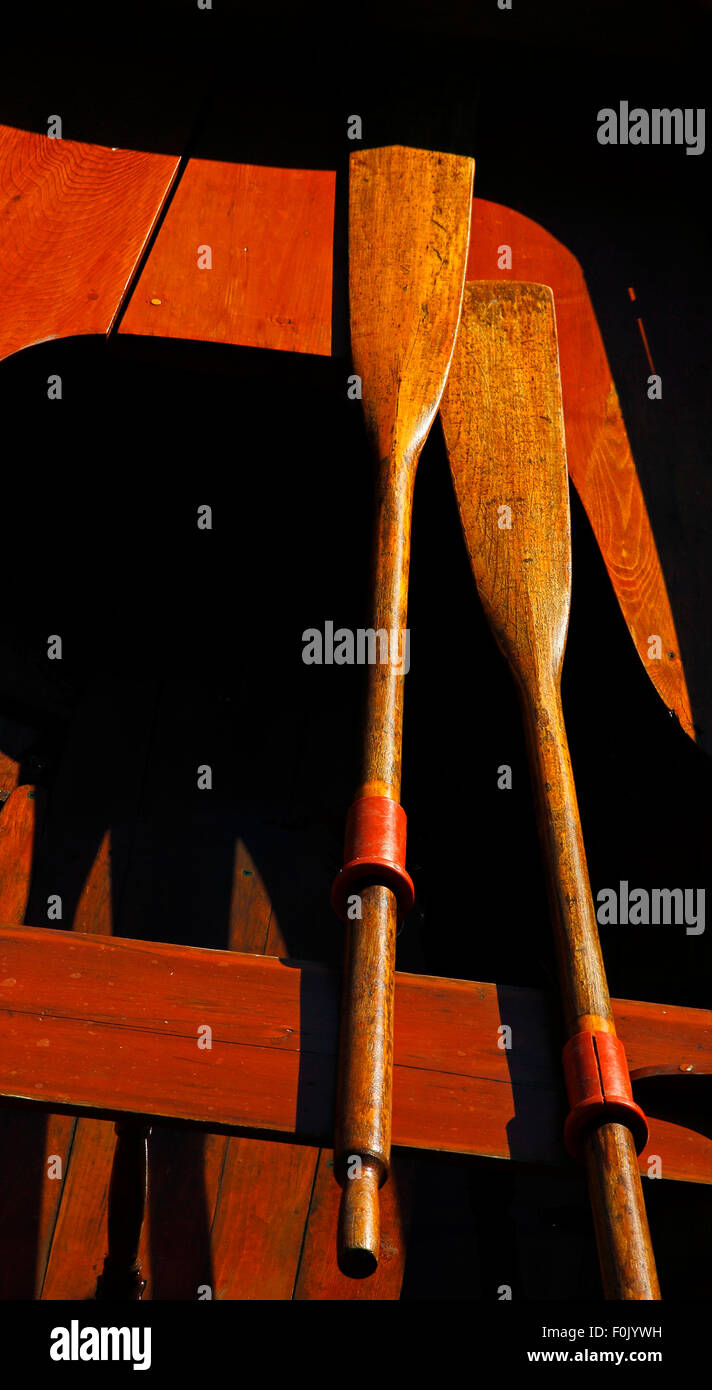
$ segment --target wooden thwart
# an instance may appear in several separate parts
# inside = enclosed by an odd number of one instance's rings
[[[340,976],[324,967],[244,954],[25,927],[0,931],[0,1095],[7,1101],[114,1116],[133,1114],[199,1124],[210,1130],[264,1131],[288,1141],[331,1143]],[[567,1164],[560,1131],[566,1106],[551,1001],[537,991],[400,973],[396,974],[393,1139],[396,1145],[548,1165]],[[685,1069],[712,1073],[712,1011],[621,1000],[613,1002],[614,1017],[632,1069],[679,1070],[681,1089],[699,1084]],[[677,1111],[650,1115],[650,1141],[638,1162],[646,1174],[648,1153],[661,1156],[662,1178],[712,1183],[712,1126],[680,1121]],[[497,1046],[500,1023],[510,1024],[515,1045],[509,1052]],[[198,1049],[198,1027],[207,1023],[212,1027],[212,1050]]]
[[[3,305],[0,332],[0,359],[45,340],[84,334],[107,334],[115,320],[133,274],[177,172],[180,159],[174,156],[106,148],[0,126],[0,299]]]
[[[326,356],[331,352],[331,330],[335,177],[334,171],[282,169],[190,159],[119,329],[119,333],[191,339]]]

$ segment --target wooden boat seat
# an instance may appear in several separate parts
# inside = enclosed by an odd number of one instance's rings
[[[340,976],[322,966],[253,955],[47,929],[0,928],[0,1095],[4,1101],[105,1117],[179,1121],[221,1131],[263,1133],[280,1140],[328,1145],[331,1137]],[[394,1141],[399,1146],[558,1166],[566,1163],[561,1135],[565,1101],[550,1002],[539,991],[399,973],[396,994]],[[617,999],[614,1012],[633,1072],[712,1074],[712,1012]],[[647,1173],[649,1155],[659,1154],[665,1179],[712,1182],[712,1134],[651,1115],[650,1142],[640,1157],[641,1173]],[[499,1046],[502,1024],[527,1041],[511,1053]]]
[[[143,1286],[139,1258],[146,1189],[146,1140],[152,1121],[177,1121],[215,1133],[262,1135],[289,1157],[289,1145],[331,1143],[338,1009],[339,976],[323,967],[266,957],[20,926],[0,929],[0,1096],[4,1103],[119,1122],[109,1203],[109,1251],[104,1270],[103,1297],[138,1297]],[[401,974],[397,975],[393,1134],[396,1145],[560,1167],[566,1164],[561,1139],[565,1103],[549,1002],[535,991]],[[613,1005],[633,1073],[712,1073],[712,1016],[711,1012],[618,1000]],[[661,1113],[651,1113],[650,1141],[639,1162],[645,1175],[653,1158],[665,1179],[712,1183],[712,1133],[707,1124],[684,1119],[664,1105]],[[334,1241],[336,1183],[326,1157],[320,1172],[333,1201],[330,1217],[311,1229],[312,1242]],[[511,1055],[498,1046],[503,1022],[527,1043]],[[397,1215],[385,1203],[385,1228]]]

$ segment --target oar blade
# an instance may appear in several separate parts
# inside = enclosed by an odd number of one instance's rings
[[[559,676],[566,637],[570,599],[570,525],[566,457],[553,298],[550,289],[540,285],[506,282],[471,282],[466,285],[458,339],[441,408],[444,433],[463,531],[478,591],[499,644],[521,680]]]
[[[572,253],[540,225],[509,208],[475,198],[473,206],[473,229],[468,260],[468,279],[488,279],[504,245],[517,248],[507,279],[546,283],[554,291],[569,474],[585,508],[625,620],[642,663],[667,708],[673,710],[686,733],[705,747],[702,729],[693,725],[693,707],[699,714],[698,724],[705,726],[704,710],[710,706],[710,692],[700,682],[687,688],[694,674],[694,662],[685,673],[671,602],[651,524],[601,334],[581,267]],[[660,659],[650,634],[659,635],[664,659]]]
[[[452,354],[460,312],[468,249],[474,162],[471,158],[395,146],[359,151],[351,155],[349,213],[349,286],[352,358],[355,372],[360,376],[366,421],[381,457],[390,456],[397,447],[416,457],[438,408]]]

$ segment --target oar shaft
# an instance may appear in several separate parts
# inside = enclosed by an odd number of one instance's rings
[[[539,827],[548,871],[563,1009],[568,1037],[581,1033],[616,1034],[587,869],[576,794],[558,683],[552,682],[531,692],[522,692],[529,753],[537,802]],[[605,1122],[583,1136],[582,1147],[605,1295],[606,1299],[659,1300],[660,1294],[633,1134],[626,1124]]]
[[[393,1014],[397,901],[391,889],[374,884],[360,890],[361,916],[348,924],[341,1020],[340,1063],[335,1150],[336,1169],[343,1186],[339,1237],[340,1257],[343,1267],[353,1274],[368,1274],[376,1265],[379,1247],[379,1187],[387,1177],[390,1161],[393,1060]],[[405,638],[413,485],[413,476],[384,459],[377,470],[371,578],[371,622],[376,635],[376,657],[388,657],[369,665],[365,713],[361,781],[355,797],[385,797],[399,801],[401,776]]]

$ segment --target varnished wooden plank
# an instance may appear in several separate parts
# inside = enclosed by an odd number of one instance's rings
[[[120,696],[123,713],[122,735],[117,737],[113,715],[117,698],[116,682],[95,682],[83,702],[66,745],[54,788],[54,813],[50,819],[41,869],[43,891],[59,891],[74,931],[99,936],[110,936],[128,862],[119,847],[137,805],[156,691],[152,684],[124,685]],[[74,1124],[67,1115],[54,1115],[50,1119],[66,1171],[63,1185],[45,1183],[45,1199],[55,1199],[52,1244],[41,1267],[40,1296],[45,1300],[93,1298],[107,1248],[106,1205],[116,1141],[113,1124],[82,1117]],[[150,1249],[145,1241],[145,1274],[150,1278]]]
[[[656,546],[603,341],[581,268],[573,254],[541,226],[512,209],[475,198],[467,274],[469,280],[533,281],[549,286],[554,292],[568,469],[588,515],[638,654],[667,707],[674,709],[687,733],[695,738],[689,698],[674,621]],[[649,656],[649,635],[661,636],[663,660]],[[511,247],[512,270],[499,268],[501,246]]]
[[[4,1108],[0,1116],[0,1143],[2,1147],[2,1181],[0,1185],[0,1237],[3,1249],[9,1253],[0,1267],[0,1301],[28,1300],[39,1296],[55,1224],[57,1209],[66,1172],[66,1156],[76,1121],[68,1114],[54,1115],[43,1112],[23,1113]]]
[[[197,1122],[212,1128],[259,1130],[328,1144],[332,1125],[339,977],[321,967],[260,957],[120,939],[105,940],[28,928],[0,931],[0,1094],[46,1105],[67,1104],[79,1109],[147,1114]],[[565,1161],[561,1133],[565,1107],[557,1044],[547,1028],[548,1001],[534,991],[400,974],[396,978],[394,1142],[398,1145],[554,1164]],[[613,1001],[615,1019],[632,1069],[686,1064],[691,1056],[698,1071],[712,1070],[712,1016],[709,1011],[630,1001]],[[644,1173],[647,1153],[659,1153],[666,1178],[712,1182],[712,1139],[706,1131],[653,1118],[649,1144],[640,1161]],[[518,1020],[512,1050],[498,1049],[500,1023]],[[197,1049],[197,1025],[209,1022],[213,1029],[212,1052]],[[34,998],[42,988],[41,1013]]]
[[[108,334],[126,290],[178,168],[178,157],[101,147],[0,126],[0,297],[3,307],[0,335],[0,359],[45,340],[81,334]]]
[[[20,764],[8,755],[0,751],[0,803],[8,799],[12,791],[19,785]]]
[[[40,1286],[55,1223],[57,1206],[66,1170],[67,1153],[76,1121],[69,1115],[19,1114],[6,1109],[0,1116],[1,1173],[0,1192],[0,1234],[4,1248],[14,1251],[14,1259],[0,1262],[0,1299],[22,1299]],[[0,922],[19,926],[24,920],[44,817],[45,792],[33,786],[23,785],[14,788],[0,813]]]
[[[215,1284],[214,1297],[221,1300],[289,1300],[292,1296],[319,1150],[294,1145],[247,1139],[230,1139],[212,1235],[213,1266]]]
[[[146,1281],[144,1300],[198,1298],[198,1286],[211,1280],[211,1257],[195,1238],[195,1217],[202,1204],[210,1215],[214,1211],[225,1137],[191,1132],[179,1152],[175,1152],[175,1131],[155,1131],[149,1141],[149,1191],[151,1200],[140,1246],[141,1272]],[[93,1299],[107,1248],[107,1203],[115,1145],[114,1123],[80,1118],[70,1157],[70,1167],[42,1295],[44,1300]],[[187,1149],[191,1149],[195,1162],[187,1161]]]
[[[344,1275],[339,1269],[337,1261],[337,1233],[339,1209],[339,1189],[333,1173],[333,1150],[321,1150],[294,1297],[296,1301],[330,1300],[369,1301],[397,1300],[400,1296],[406,1257],[406,1243],[411,1194],[411,1165],[407,1156],[396,1153],[392,1159],[388,1183],[383,1188],[381,1198],[381,1249],[378,1268],[366,1278],[355,1280]]]
[[[184,1142],[176,1147],[174,1129],[154,1130],[149,1142],[149,1207],[140,1247],[141,1272],[146,1281],[144,1299],[197,1299],[200,1285],[212,1283],[210,1252],[196,1236],[196,1222],[203,1209],[208,1226],[216,1203],[225,1137],[193,1132],[181,1136]],[[93,1299],[108,1243],[107,1204],[115,1145],[114,1124],[85,1118],[79,1120],[58,1225],[42,1293],[43,1300]]]
[[[192,159],[187,167],[122,322],[119,332],[216,342],[329,356],[331,345],[331,306],[335,175],[332,171],[271,168]]]
[[[41,1293],[43,1300],[90,1299],[94,1297],[106,1250],[107,1236],[106,1208],[115,1143],[114,1124],[110,1121],[83,1118],[78,1120],[69,1158],[67,1179],[59,1208],[58,1218]]]
[[[213,1298],[272,1298],[279,1287],[290,1298],[302,1243],[305,1212],[300,1227],[291,1212],[292,1190],[302,1177],[309,1200],[317,1154],[253,1138],[231,1140],[222,1135],[201,1135],[174,1128],[155,1128],[150,1143],[150,1186],[147,1230],[151,1256],[145,1298],[196,1298],[199,1286],[210,1286]],[[227,920],[227,942],[231,949],[276,955],[288,953],[260,869],[259,856],[239,815],[221,806],[217,814],[212,801],[196,790],[192,769],[205,759],[205,729],[210,729],[214,741],[225,711],[187,681],[171,680],[165,686],[156,716],[156,731],[146,775],[143,801],[123,910],[126,923],[142,930],[147,912],[160,914],[160,934],[171,939],[175,844],[189,844],[196,897],[183,884],[182,893],[215,925],[210,936]],[[280,1234],[276,1247],[266,1239],[261,1257],[250,1273],[249,1252],[262,1225]]]
[[[149,1145],[149,1206],[140,1252],[142,1271],[147,1282],[143,1300],[193,1300],[206,1297],[206,1285],[214,1291],[213,1261],[210,1245],[210,1227],[217,1200],[223,1164],[225,1138],[221,1135],[154,1126]]]
[[[258,867],[245,841],[240,837],[235,847],[233,882],[229,919],[229,940],[231,949],[275,956],[287,954],[286,944],[279,929],[266,888]]]
[[[319,1153],[317,1148],[293,1146],[250,1138],[216,1140],[224,1144],[223,1169],[210,1237],[215,1299],[289,1300],[294,1288]],[[230,914],[230,945],[233,950],[262,952],[274,956],[286,954],[287,948],[259,870],[241,838],[236,847]]]

